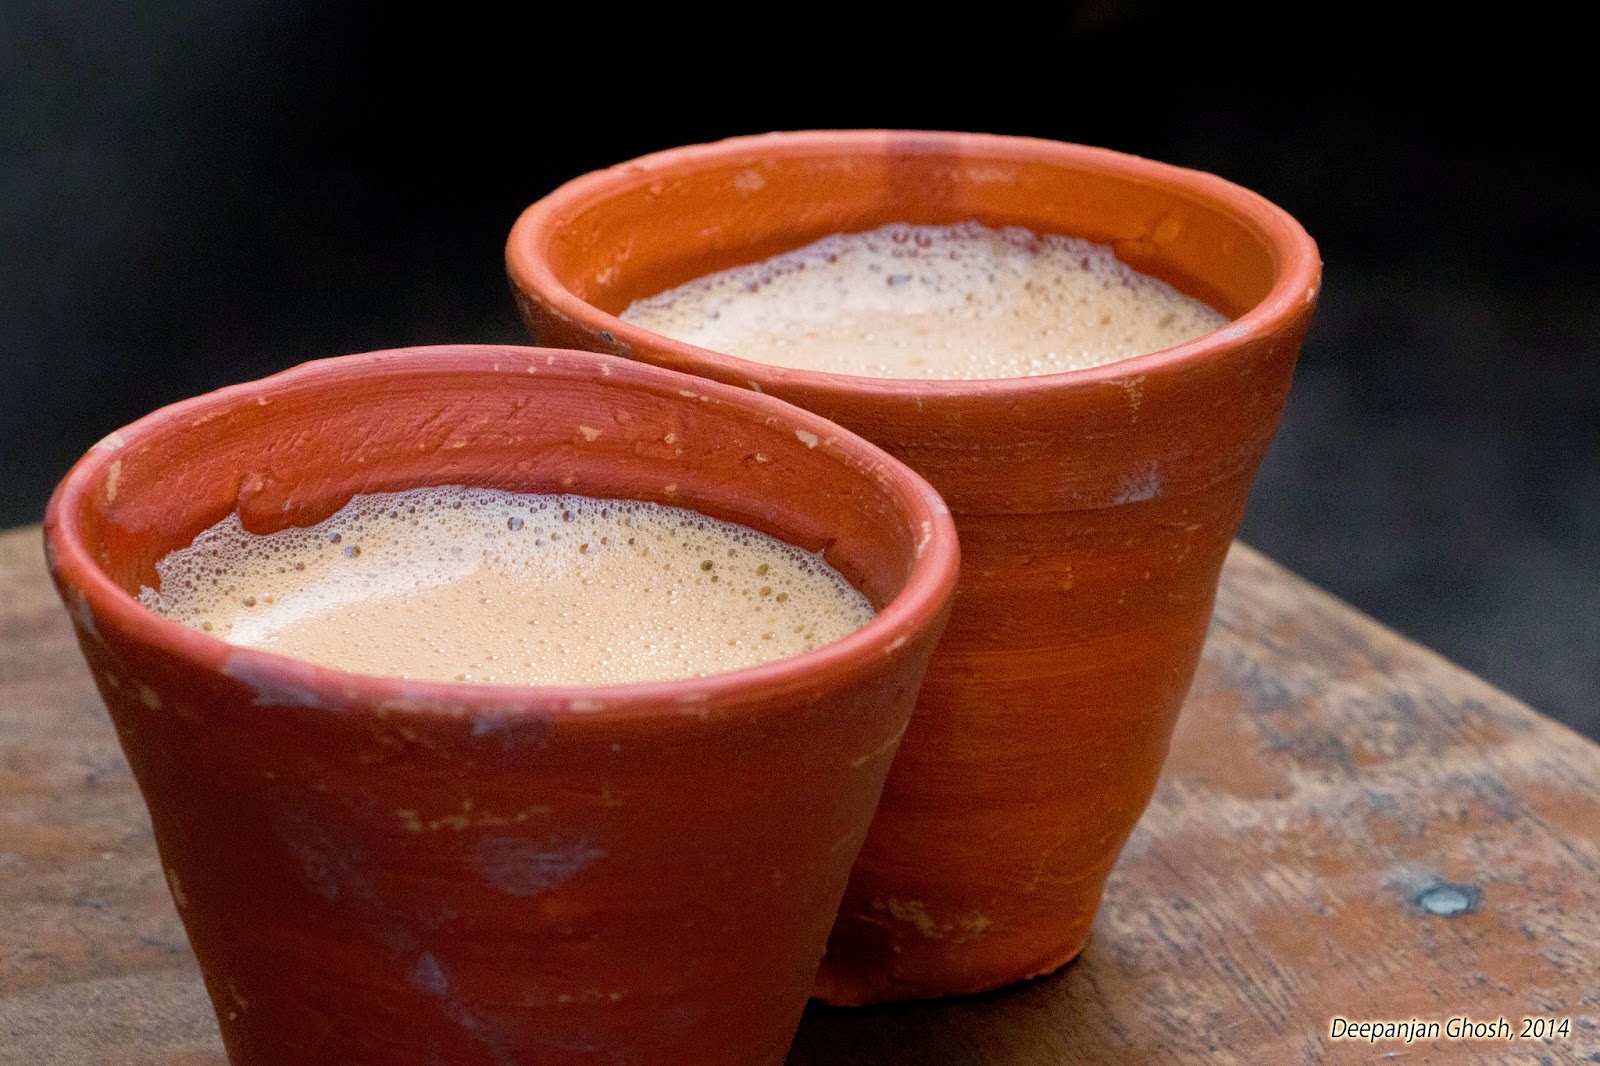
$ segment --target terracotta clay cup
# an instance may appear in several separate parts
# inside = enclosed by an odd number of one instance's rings
[[[1095,148],[1022,138],[932,133],[856,131],[777,134],[671,150],[576,179],[525,211],[509,237],[507,264],[525,321],[538,340],[626,356],[781,397],[815,411],[879,444],[927,477],[954,511],[965,561],[955,607],[844,902],[817,993],[840,1004],[978,991],[1056,969],[1081,950],[1115,858],[1151,795],[1201,649],[1225,552],[1241,520],[1253,475],[1275,431],[1320,283],[1316,247],[1296,221],[1262,198],[1216,177]],[[830,234],[896,223],[947,224],[971,220],[1105,242],[1125,261],[1234,317],[1228,327],[1182,346],[1097,368],[1034,378],[949,382],[876,379],[776,368],[676,342],[615,318],[630,303],[709,272],[763,259]]]
[[[172,895],[198,957],[231,1060],[242,1063],[781,1062],[807,999],[832,921],[947,610],[958,566],[955,532],[939,499],[917,475],[859,438],[775,399],[593,354],[510,347],[441,347],[325,360],[163,409],[101,441],[68,475],[51,501],[45,528],[52,570],[147,804]],[[320,521],[356,493],[447,484],[647,500],[689,507],[818,550],[881,609],[862,630],[805,655],[704,678],[578,689],[427,683],[350,674],[228,644],[150,613],[135,597],[157,581],[155,562],[234,510],[256,532]]]

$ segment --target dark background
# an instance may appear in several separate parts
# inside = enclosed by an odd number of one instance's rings
[[[142,0],[137,4],[5,0],[0,26],[0,526],[38,521],[51,486],[95,438],[161,404],[315,357],[425,342],[522,340],[500,264],[505,233],[521,208],[572,175],[675,144],[780,128],[886,126],[970,129],[1090,142],[1212,171],[1260,191],[1297,215],[1322,245],[1326,287],[1283,428],[1259,480],[1243,537],[1281,562],[1593,737],[1600,732],[1600,287],[1595,254],[1600,184],[1583,162],[1593,126],[1583,34],[1528,11],[1496,8],[1495,21],[1405,28],[1387,8],[1319,8],[1312,23],[1148,0],[1067,4],[1048,14],[990,4],[943,23],[915,4],[880,22],[870,8],[770,7],[711,22],[676,8],[639,16],[613,6],[528,7],[516,16],[474,18],[467,5],[316,3],[309,0]]]

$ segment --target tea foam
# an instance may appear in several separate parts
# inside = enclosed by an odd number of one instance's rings
[[[715,351],[773,365],[861,376],[922,379],[986,379],[1044,375],[1087,368],[1174,346],[1218,329],[1229,320],[1207,305],[1121,263],[1111,248],[1084,240],[968,222],[944,227],[892,224],[869,232],[835,235],[767,260],[708,275],[629,306],[619,317],[652,331]]]
[[[264,535],[249,534],[233,514],[157,564],[160,590],[143,589],[142,602],[169,618],[236,643],[365,674],[488,683],[598,685],[706,675],[803,653],[847,635],[873,617],[870,602],[818,556],[746,527],[687,510],[643,502],[443,487],[359,496],[323,523]]]

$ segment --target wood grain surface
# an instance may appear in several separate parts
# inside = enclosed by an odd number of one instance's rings
[[[1086,951],[1053,977],[983,996],[856,1010],[812,1007],[799,1033],[790,1065],[859,1064],[1600,1062],[1600,749],[1425,650],[1406,641],[1239,545],[1230,556],[1206,654],[1156,797],[1121,859]],[[0,1063],[220,1063],[215,1022],[161,875],[143,805],[44,571],[37,528],[0,534]],[[1439,1022],[1440,1036],[1405,1040],[1330,1039],[1331,1020]],[[1512,1038],[1450,1038],[1445,1025],[1461,1017],[1492,1024],[1506,1018]],[[1518,1038],[1527,1017],[1567,1022],[1567,1036]]]

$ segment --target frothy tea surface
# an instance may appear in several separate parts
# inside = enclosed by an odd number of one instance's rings
[[[1120,262],[1109,247],[1070,237],[1034,234],[1019,228],[992,229],[970,222],[944,227],[892,224],[870,232],[834,235],[777,257],[706,276],[633,304],[620,317],[645,329],[708,349],[774,365],[860,376],[951,380],[1035,376],[1087,368],[1167,348],[1213,331],[1229,321],[1214,309]]]
[[[874,613],[868,600],[820,557],[751,529],[686,510],[648,503],[447,487],[360,496],[319,525],[255,536],[232,515],[157,563],[160,590],[143,590],[142,602],[168,617],[235,643],[361,673],[421,679],[517,684],[598,685],[707,675],[802,653],[841,638],[866,623]]]

